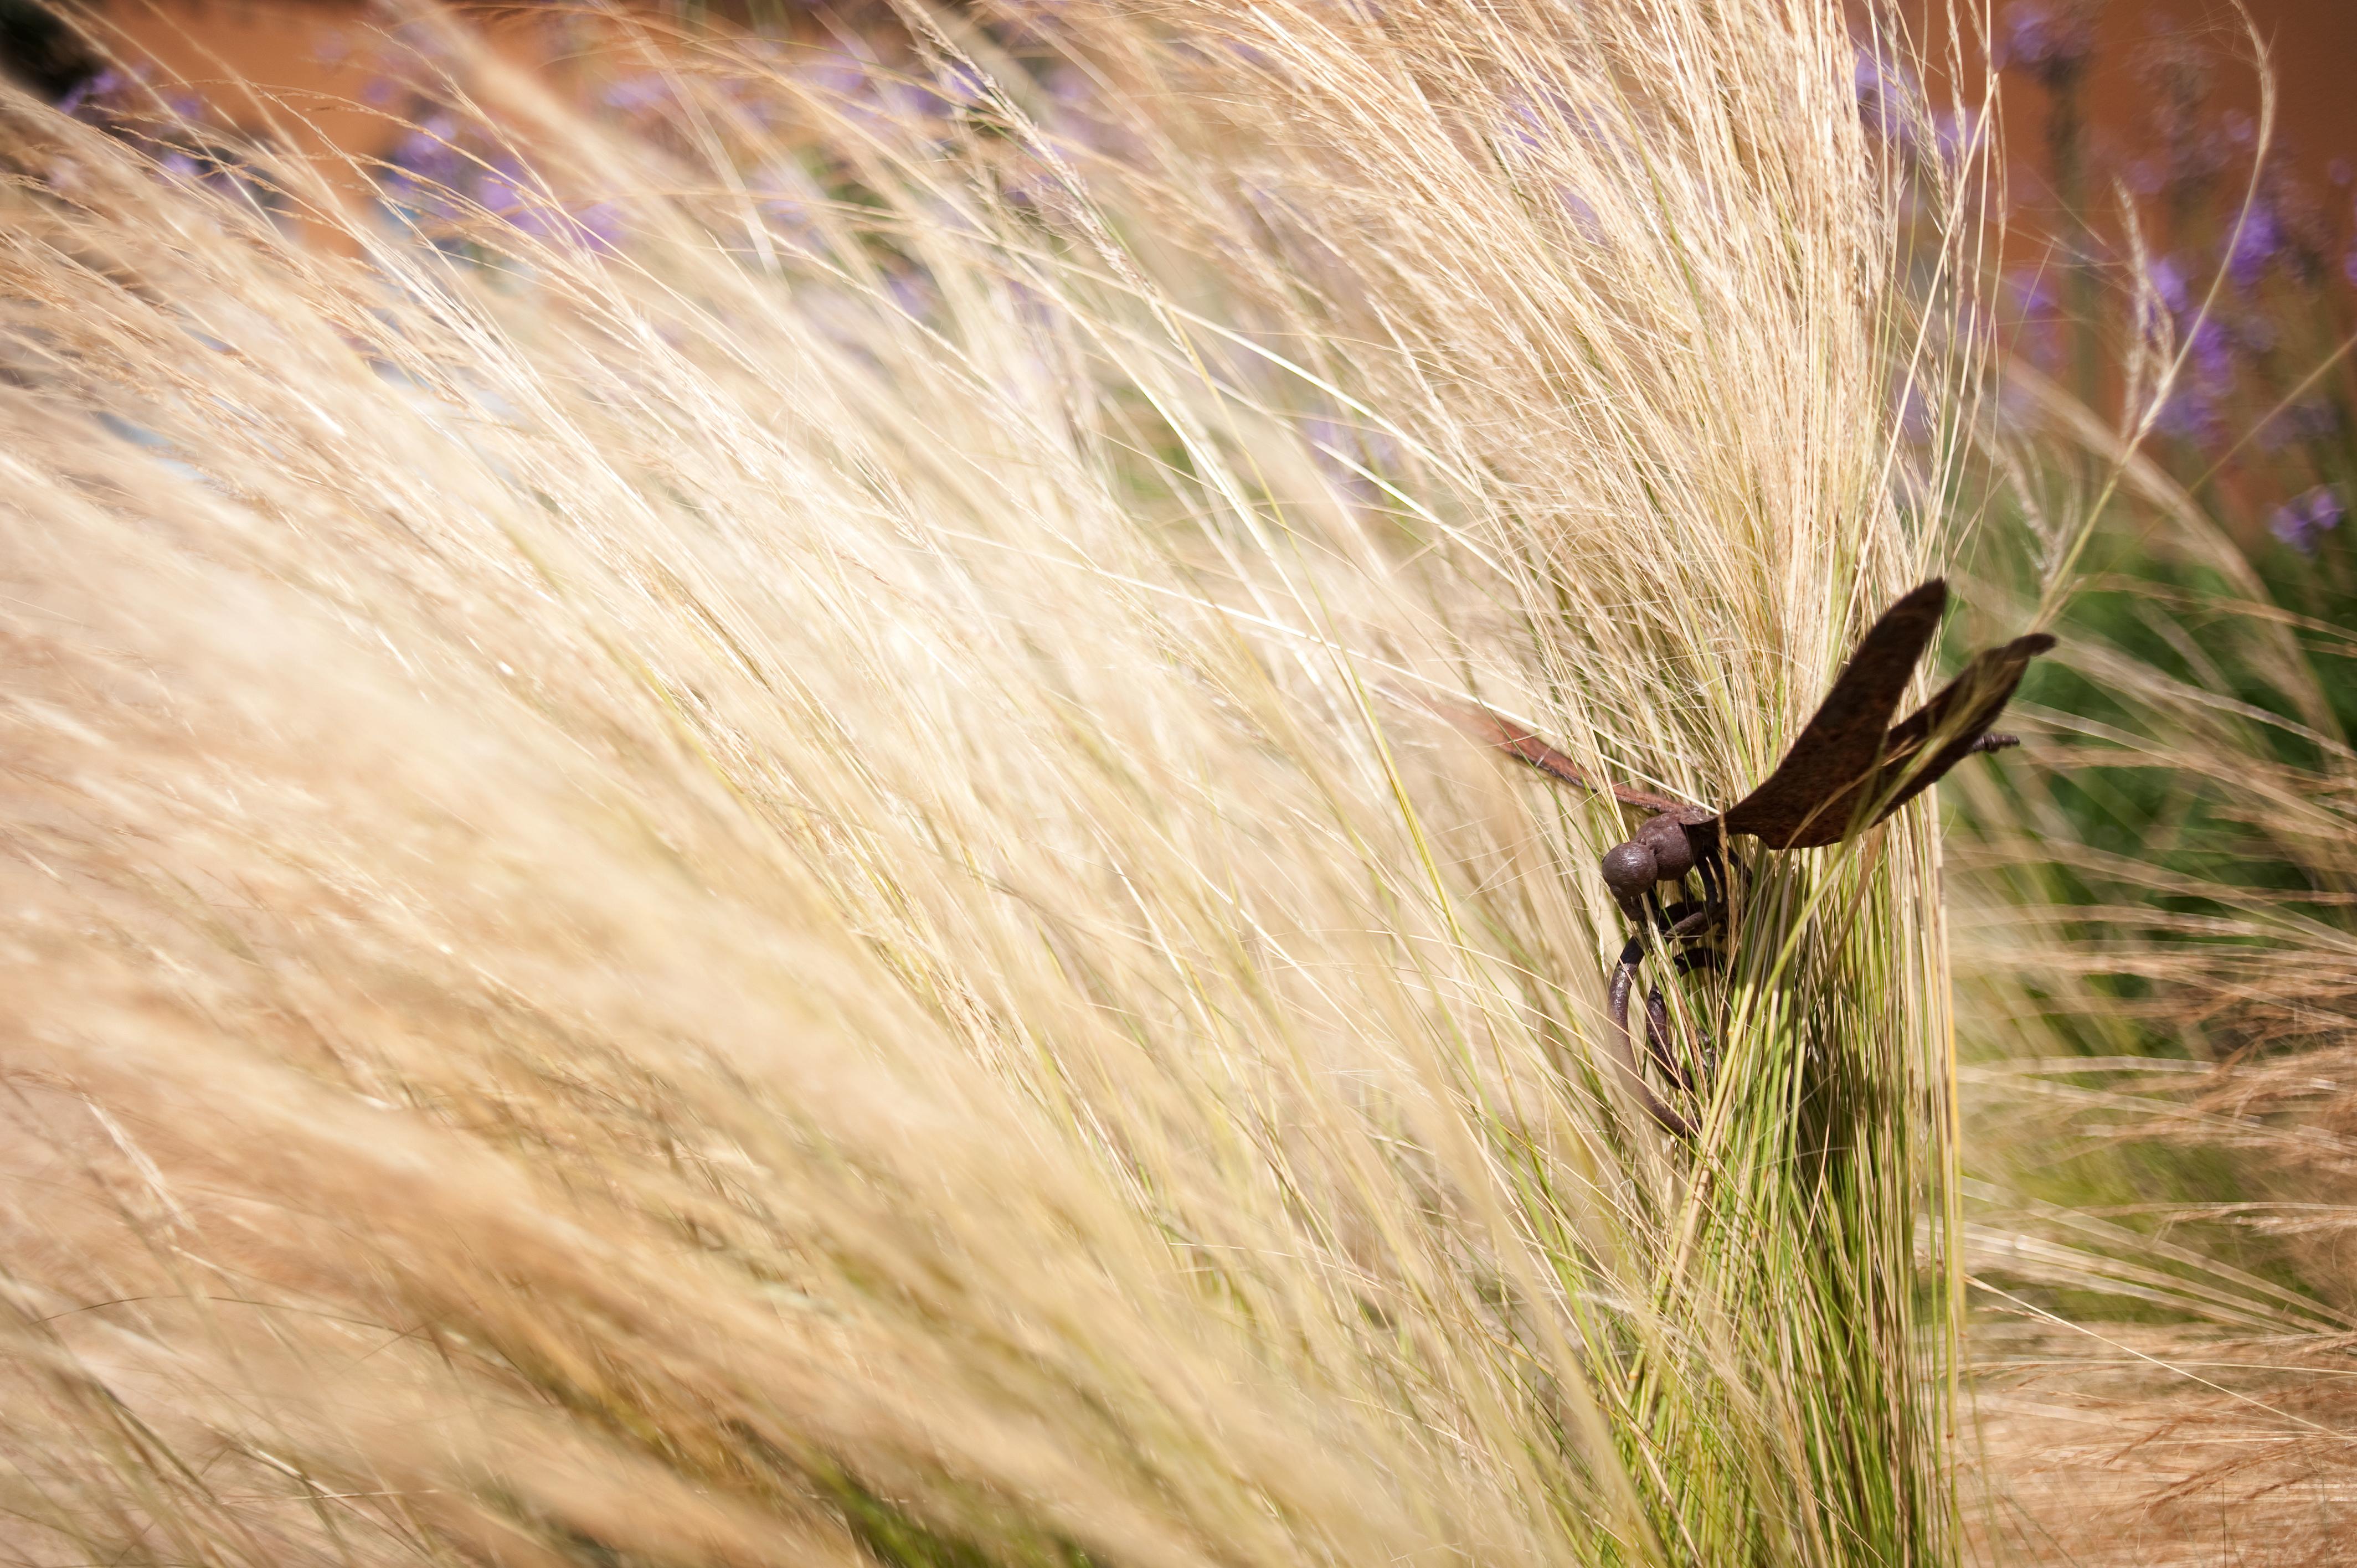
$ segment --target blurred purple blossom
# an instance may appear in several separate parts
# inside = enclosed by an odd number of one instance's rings
[[[73,87],[58,102],[57,106],[61,113],[79,119],[94,120],[109,116],[115,103],[134,83],[134,79],[110,66]]]
[[[806,91],[813,95],[841,102],[861,99],[870,91],[873,82],[868,63],[841,48],[832,48],[800,56],[788,74]]]
[[[1969,106],[1961,106],[1935,116],[1933,121],[1938,153],[1942,160],[1952,165],[1957,163],[1978,145],[1983,132],[1981,118],[1977,112]]]
[[[1044,77],[1044,84],[1050,99],[1061,107],[1071,108],[1085,106],[1094,102],[1097,96],[1095,85],[1085,71],[1069,63],[1060,61],[1050,66]]]
[[[2239,332],[2215,313],[2203,315],[2183,263],[2173,254],[2154,258],[2145,273],[2152,297],[2167,318],[2167,331],[2184,346],[2184,360],[2155,422],[2161,433],[2204,446],[2214,446],[2224,433],[2224,409],[2237,384],[2239,349],[2263,350],[2267,345],[2260,335],[2263,324],[2246,321]],[[2150,337],[2161,338],[2163,324],[2148,317],[2139,322],[2139,329]]]
[[[1862,122],[1868,130],[1892,145],[1911,148],[1916,143],[1923,109],[1921,84],[1906,63],[1881,56],[1872,40],[1858,43],[1856,48],[1853,72],[1854,93]]]
[[[2292,446],[2332,440],[2340,434],[2340,416],[2331,402],[2316,398],[2304,398],[2286,404],[2266,420],[2256,434],[2255,442],[2263,451],[2275,452]]]
[[[1501,124],[1507,141],[1516,148],[1537,153],[1563,141],[1569,124],[1570,106],[1559,94],[1547,90],[1535,93],[1517,89],[1506,95]]]
[[[811,244],[817,237],[816,211],[823,199],[814,181],[799,165],[788,159],[780,159],[756,169],[748,178],[748,188],[764,220],[781,237],[798,244]]]
[[[2156,421],[2156,427],[2166,435],[2205,447],[2213,446],[2224,436],[2224,405],[2235,386],[2234,345],[2227,327],[2212,316],[2193,327],[2185,361]]]
[[[1369,428],[1359,422],[1313,414],[1303,419],[1299,428],[1319,472],[1348,503],[1360,507],[1379,506],[1384,498],[1382,486],[1372,476],[1399,473],[1405,457],[1397,441],[1386,432]]]
[[[565,240],[580,249],[602,254],[617,253],[627,232],[627,221],[622,209],[614,201],[596,200],[575,208],[553,209],[562,222],[565,232],[550,236]]]
[[[667,105],[673,98],[673,84],[665,78],[653,72],[644,72],[620,78],[606,85],[599,93],[600,103],[606,108],[626,113],[641,113]]]
[[[2313,286],[2323,279],[2329,264],[2332,225],[2317,196],[2293,172],[2287,156],[2270,156],[2260,170],[2246,204],[2239,204],[2227,220],[2232,225],[2226,256],[2228,274],[2238,291],[2248,295],[2271,275],[2279,272],[2302,286]]]
[[[1602,243],[1605,239],[1604,226],[1593,205],[1579,191],[1560,186],[1557,192],[1573,224],[1588,242]]]
[[[2074,80],[2093,52],[2097,0],[2052,0],[2049,3],[2018,0],[2005,8],[1993,52],[1995,64],[2001,70],[2019,70],[2051,90]]]
[[[509,155],[497,160],[490,168],[478,171],[474,182],[474,196],[478,204],[490,215],[512,220],[526,210],[537,198],[519,160]]]
[[[1284,75],[1284,69],[1276,58],[1259,46],[1243,39],[1232,38],[1222,40],[1225,52],[1233,59],[1248,68],[1274,74]]]
[[[974,109],[988,102],[993,87],[988,78],[974,64],[962,60],[945,60],[939,63],[935,71],[938,91],[945,102],[960,109]]]
[[[2201,112],[2211,94],[2216,69],[2211,48],[2201,36],[2177,28],[2164,19],[2156,26],[2155,34],[2134,52],[2135,74],[2147,97],[2153,155],[2138,162],[2135,181],[2139,195],[2190,196],[2203,187],[2226,164],[2226,150],[2213,125],[2206,124]]]
[[[571,204],[559,199],[513,149],[496,141],[486,128],[462,124],[447,112],[436,112],[405,132],[387,156],[380,193],[388,206],[409,223],[425,222],[435,243],[446,244],[462,236],[458,225],[485,217],[505,224],[513,233],[545,243],[600,252],[616,250],[624,231],[621,210],[609,201]]]
[[[1932,438],[1936,430],[1932,404],[1921,382],[1911,374],[1900,388],[1897,401],[1896,418],[1901,440],[1920,446]]]
[[[2275,538],[2302,554],[2314,556],[2324,534],[2336,529],[2347,511],[2335,488],[2319,485],[2277,508],[2270,517],[2268,530]]]
[[[905,264],[885,268],[882,278],[884,296],[906,316],[920,321],[930,319],[939,306],[939,295],[930,275],[915,266]]]
[[[453,143],[458,132],[455,117],[444,112],[433,114],[406,130],[389,154],[389,160],[397,168],[418,177],[444,178],[454,173],[461,159]]]
[[[2014,269],[2005,276],[2022,344],[2032,362],[2050,374],[2058,370],[2063,357],[2065,318],[2051,273],[2044,268]]]

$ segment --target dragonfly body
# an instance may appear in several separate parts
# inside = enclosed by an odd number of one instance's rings
[[[1715,811],[1622,785],[1609,789],[1620,803],[1649,813],[1629,839],[1604,854],[1599,870],[1619,906],[1637,926],[1607,993],[1628,1075],[1653,1119],[1675,1133],[1691,1134],[1693,1123],[1656,1096],[1637,1069],[1627,1028],[1628,1001],[1652,927],[1671,940],[1696,938],[1724,919],[1725,865],[1731,839],[1749,836],[1773,849],[1822,848],[1883,821],[1969,756],[2018,744],[2017,737],[1990,730],[2033,658],[2053,647],[2052,637],[2033,633],[1981,653],[1922,707],[1895,725],[1890,722],[1948,604],[1945,583],[1935,578],[1895,601],[1867,633],[1812,718],[1770,777],[1727,811]],[[1446,715],[1477,739],[1574,788],[1595,788],[1567,757],[1532,733],[1484,708],[1450,708]],[[1648,1047],[1674,1082],[1686,1080],[1665,1040],[1666,1018],[1656,991],[1648,1006]],[[1704,903],[1674,921],[1658,902],[1660,885],[1683,885],[1689,873],[1701,874]]]

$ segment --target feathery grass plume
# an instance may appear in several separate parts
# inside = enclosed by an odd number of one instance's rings
[[[2120,478],[2116,502],[2087,539],[2090,579],[2064,621],[2064,656],[2034,690],[2044,731],[2029,769],[1968,784],[1958,963],[1960,1010],[1970,1022],[1963,1078],[1973,1179],[1965,1250],[1987,1326],[1975,1328],[1981,1471],[1992,1496],[1978,1530],[1994,1551],[2034,1561],[2192,1563],[2251,1551],[2273,1563],[2344,1562],[2357,1500],[2357,1402],[2345,1369],[2356,1326],[2357,1162],[2351,1158],[2357,1005],[2351,892],[2357,887],[2357,756],[2352,753],[2345,566],[2263,571],[2191,494],[2029,372],[2017,371],[2047,439],[2074,445]]]
[[[1542,725],[1594,770],[1724,804],[1770,768],[1871,617],[1936,560],[1942,541],[1894,503],[1906,394],[1969,381],[1896,286],[1906,203],[1954,212],[1945,165],[1910,167],[1858,117],[1853,40],[1829,7],[1616,0],[1609,4],[1059,7],[1017,44],[911,9],[911,48],[863,62],[608,27],[658,75],[662,103],[629,136],[590,125],[454,31],[435,33],[457,104],[368,220],[337,194],[361,170],[278,167],[275,201],[350,236],[350,259],[288,242],[243,184],[192,183],[17,96],[5,102],[7,756],[9,1511],[24,1551],[120,1562],[1887,1563],[1946,1557],[1954,1253],[1939,861],[1925,805],[1839,851],[1760,858],[1720,973],[1663,977],[1679,1030],[1723,1062],[1695,1145],[1664,1144],[1606,1069],[1602,974],[1624,933],[1590,867],[1625,831],[1610,809],[1509,777],[1381,690],[1469,690]],[[1011,54],[1044,38],[1094,90],[1075,109]]]
[[[1983,420],[2010,489],[1989,510],[2020,517],[2022,558],[1989,551],[1989,574],[2077,597],[2060,621],[2065,656],[2029,688],[2047,723],[2030,768],[1967,782],[1958,964],[1970,1219],[1964,1233],[1976,1309],[1974,1548],[1997,1561],[2342,1563],[2357,1513],[2357,1410],[2344,1369],[2357,1308],[2345,1248],[2357,1210],[2348,1154],[2351,729],[2349,560],[2334,537],[2348,446],[2336,420],[2313,418],[2316,393],[2346,354],[2313,239],[2268,145],[2274,97],[2263,44],[2252,39],[2262,107],[2242,182],[2212,189],[2220,147],[2195,145],[2196,85],[2169,108],[2168,222],[2147,224],[2122,195],[2126,286],[2108,304],[2124,342],[2120,429],[2025,366],[2007,366],[2010,431]],[[2271,518],[2233,516],[2271,494],[2287,498]],[[2083,581],[2057,582],[2057,564],[2088,565]]]

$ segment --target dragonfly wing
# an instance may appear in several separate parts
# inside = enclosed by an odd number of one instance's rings
[[[1936,631],[1948,599],[1943,580],[1924,583],[1894,603],[1869,629],[1812,719],[1770,777],[1725,814],[1722,824],[1727,832],[1753,834],[1776,849],[1835,843],[1848,831],[1860,788],[1874,776],[1885,749],[1887,727],[1926,647]]]
[[[1885,818],[1936,781],[1971,752],[1975,742],[1989,730],[2018,686],[2031,659],[2050,650],[2056,641],[2050,634],[2031,634],[1978,654],[1957,677],[1889,734],[1878,778],[1885,784],[1907,778],[1876,819]],[[1926,761],[1919,757],[1926,745],[1943,735],[1947,738]]]
[[[1467,736],[1577,789],[1597,789],[1565,754],[1528,730],[1486,708],[1473,704],[1429,699],[1431,705]],[[1608,791],[1621,803],[1643,810],[1694,814],[1694,807],[1624,785],[1614,785]]]

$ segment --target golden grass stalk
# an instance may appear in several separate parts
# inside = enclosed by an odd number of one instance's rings
[[[23,1554],[116,1562],[1890,1563],[1948,1554],[1953,1165],[1938,851],[1921,804],[1846,849],[1759,865],[1725,972],[1674,986],[1674,1011],[1725,1062],[1698,1144],[1664,1144],[1602,1068],[1604,967],[1624,935],[1589,866],[1626,830],[1611,811],[1504,775],[1382,690],[1470,691],[1543,726],[1595,770],[1721,803],[1765,773],[1874,613],[1932,567],[1942,541],[1895,505],[1902,385],[1965,380],[1922,351],[1893,283],[1911,175],[1858,124],[1850,37],[1829,7],[1615,0],[1609,4],[1083,7],[1056,35],[1098,85],[1094,123],[1064,121],[985,40],[915,17],[931,50],[971,49],[953,114],[834,97],[791,60],[698,38],[659,52],[678,111],[642,138],[603,134],[449,35],[453,86],[533,158],[540,210],[594,192],[629,213],[619,252],[476,208],[408,235],[336,206],[337,170],[280,169],[286,199],[349,232],[355,259],[298,248],[242,197],[162,177],[122,144],[7,101],[5,490],[9,1184],[7,1506]]]
[[[2357,1230],[2351,891],[2357,886],[2357,762],[2334,699],[2352,651],[2347,628],[2298,613],[2198,502],[2148,458],[2104,435],[2084,411],[2023,374],[2032,408],[2020,471],[2099,465],[2116,476],[2115,503],[2085,529],[2090,572],[2059,656],[2072,684],[2041,714],[2030,766],[2006,781],[1973,779],[1957,927],[1960,1011],[1974,1023],[1963,1078],[1973,1170],[1964,1250],[1976,1290],[1978,1543],[1997,1561],[2167,1563],[2248,1559],[2287,1564],[2345,1561],[2357,1497],[2357,1397],[2345,1369],[2357,1316],[2349,1240]],[[2071,461],[2040,464],[2041,443],[2073,448]]]

